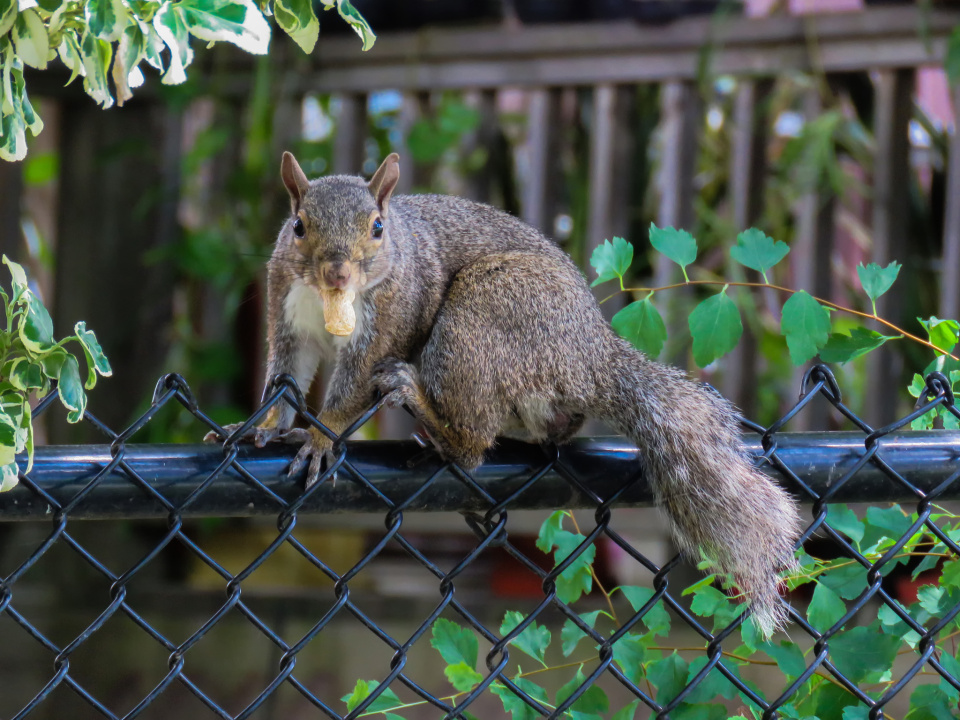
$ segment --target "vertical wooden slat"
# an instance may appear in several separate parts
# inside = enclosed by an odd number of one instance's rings
[[[358,93],[339,95],[340,111],[337,119],[336,134],[334,145],[332,169],[335,174],[360,174],[364,156],[364,144],[367,137],[366,95]]]
[[[548,234],[552,234],[554,217],[556,210],[556,181],[559,170],[557,160],[562,92],[561,88],[537,88],[529,92],[527,144],[528,148],[528,171],[523,196],[523,220]]]
[[[9,162],[0,160],[0,252],[15,260],[19,259],[22,254],[22,245],[20,224],[21,218],[22,172],[23,162]],[[4,281],[4,285],[9,286],[8,282]]]
[[[960,203],[955,200],[960,197],[960,88],[955,87],[951,89],[953,95],[954,129],[950,139],[944,225],[943,251],[941,273],[939,318],[960,318]]]
[[[812,295],[824,298],[829,297],[831,280],[831,257],[833,249],[835,200],[831,192],[815,190],[805,195],[799,200],[796,211],[797,231],[791,250],[794,276],[794,287],[805,290]],[[826,429],[829,407],[826,402],[814,401],[790,422],[790,429],[796,431]],[[816,118],[822,110],[822,104],[818,89],[814,88],[808,91],[804,99],[804,115],[808,122]],[[806,367],[801,367],[794,370],[790,391],[785,401],[789,407],[796,401]]]
[[[627,206],[629,198],[629,181],[628,166],[632,136],[629,127],[631,88],[602,84],[594,88],[590,144],[589,203],[586,240],[584,250],[583,266],[587,268],[590,257],[597,246],[616,235],[627,235]],[[602,306],[605,316],[610,317],[625,304],[627,298],[621,295],[609,300]],[[608,287],[597,288],[597,295],[607,297],[612,290]]]
[[[407,138],[415,123],[429,111],[429,93],[404,93],[398,124],[400,133],[401,143],[397,150],[400,156],[400,175],[395,192],[399,194],[409,194],[416,188],[421,188],[429,183],[429,177],[424,167],[415,163],[406,143]]]
[[[883,70],[877,76],[875,102],[875,140],[876,154],[874,160],[872,217],[873,241],[873,261],[884,267],[893,260],[904,261],[907,247],[906,238],[909,208],[908,178],[910,173],[908,127],[912,112],[914,69]],[[868,375],[874,388],[893,388],[898,386],[902,367],[901,355],[885,347],[870,354],[867,360]],[[898,394],[891,392],[869,392],[866,397],[865,420],[876,427],[893,421],[896,415]],[[903,280],[877,300],[877,315],[896,321],[901,319]]]
[[[465,179],[464,196],[483,203],[491,203],[493,175],[490,159],[490,149],[493,145],[498,131],[498,124],[496,107],[497,97],[496,89],[465,92],[465,103],[479,112],[480,120],[478,127],[464,138],[462,147],[466,156],[479,149],[487,151],[487,160],[483,166],[469,173]]]
[[[766,166],[767,121],[761,111],[772,88],[772,80],[740,80],[735,98],[732,133],[733,142],[731,164],[731,198],[732,214],[735,230],[739,232],[756,224],[762,212]],[[753,418],[756,411],[756,387],[758,356],[756,338],[749,326],[745,326],[744,333],[739,345],[724,358],[723,393],[739,407],[745,417]],[[759,280],[759,273],[748,271],[744,274],[751,281]]]

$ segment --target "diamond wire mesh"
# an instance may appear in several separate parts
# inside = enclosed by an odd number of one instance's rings
[[[110,460],[79,478],[77,491],[65,502],[58,501],[41,482],[23,474],[18,492],[28,493],[48,507],[50,531],[0,582],[0,613],[54,657],[44,685],[12,717],[39,716],[53,692],[65,687],[81,698],[90,717],[131,718],[143,714],[175,684],[191,693],[215,718],[267,717],[270,698],[283,686],[293,687],[316,711],[312,716],[351,720],[378,709],[378,698],[389,688],[402,688],[438,716],[468,719],[495,680],[532,709],[534,717],[574,717],[568,711],[595,682],[608,681],[626,689],[629,700],[638,699],[653,717],[669,717],[716,668],[736,689],[742,701],[766,717],[774,717],[813,673],[825,674],[869,707],[869,717],[883,717],[884,708],[922,672],[933,672],[958,691],[960,680],[944,666],[938,640],[960,611],[958,603],[928,627],[913,618],[881,581],[896,555],[916,532],[924,530],[943,545],[949,558],[960,557],[960,547],[932,518],[935,503],[960,482],[960,462],[954,462],[947,477],[930,491],[920,490],[886,460],[882,440],[938,405],[960,419],[948,380],[936,372],[927,378],[927,393],[913,413],[886,428],[872,429],[845,406],[830,370],[819,365],[807,373],[799,403],[769,428],[744,423],[761,437],[762,454],[757,458],[813,506],[801,543],[818,533],[830,539],[839,554],[859,564],[867,574],[866,588],[847,604],[843,617],[823,633],[815,629],[801,613],[791,607],[792,633],[808,636],[813,649],[802,671],[770,698],[742,679],[724,659],[724,649],[739,645],[739,628],[748,614],[711,633],[670,588],[669,577],[682,561],[679,555],[660,566],[649,560],[612,526],[613,509],[643,479],[637,471],[618,479],[619,488],[601,495],[563,462],[556,448],[528,451],[543,456],[506,496],[496,497],[485,484],[454,465],[443,464],[401,502],[391,498],[353,463],[344,440],[372,418],[382,403],[375,404],[334,442],[336,459],[311,490],[283,497],[249,471],[232,437],[223,444],[223,460],[186,495],[173,502],[131,462],[129,440],[165,406],[177,402],[209,429],[218,426],[203,413],[186,383],[176,374],[160,379],[150,410],[119,434],[88,413],[85,419],[110,439]],[[16,605],[18,585],[39,560],[55,546],[66,546],[110,588],[100,612],[68,643],[56,643]],[[138,611],[128,591],[133,580],[175,543],[218,575],[227,596],[194,632],[179,642]],[[80,680],[73,663],[80,649],[114,617],[125,617],[146,633],[143,642],[157,645],[166,656],[167,671],[156,685],[125,713],[107,706]],[[653,594],[611,633],[600,633],[557,595],[557,578],[601,538],[651,573]],[[256,493],[261,511],[276,514],[276,535],[255,559],[238,572],[230,572],[185,531],[185,519],[198,502],[227,471],[234,472]],[[550,707],[508,676],[511,641],[551,611],[572,622],[596,645],[595,665],[565,701]],[[168,525],[149,551],[119,574],[73,535],[69,527],[71,514],[96,504],[98,487],[115,472],[125,477],[129,495],[144,495],[161,509]],[[374,691],[348,713],[338,695],[315,692],[296,673],[298,658],[338,617],[350,616],[388,648],[393,657]],[[277,664],[270,682],[238,712],[203,689],[186,658],[230,613],[239,613],[274,648]],[[304,505],[336,474],[337,479],[382,508],[386,530],[352,567],[338,573],[295,535]],[[830,640],[860,611],[877,600],[916,633],[911,663],[882,695],[869,694],[830,659]],[[508,529],[508,511],[525,506],[525,496],[550,473],[561,478],[594,508],[594,526],[573,553],[552,569],[546,569],[512,539]],[[632,680],[615,657],[618,645],[662,601],[702,641],[705,663],[665,702],[650,684]],[[333,603],[321,614],[319,604],[309,629],[293,641],[286,640],[242,594],[243,585],[282,545],[291,548],[333,584]],[[917,517],[880,559],[872,563],[846,535],[827,522],[827,506],[859,472],[869,467],[879,470],[898,490],[915,498]],[[395,637],[352,598],[351,583],[391,544],[395,544],[435,579],[441,598],[405,640]],[[863,453],[843,475],[819,493],[803,478],[802,462],[790,468],[778,452],[786,423],[817,397],[823,398],[863,433]],[[482,681],[453,704],[406,671],[409,653],[441,616],[454,617],[488,644]],[[542,598],[510,632],[494,629],[456,595],[456,579],[494,547],[506,552],[542,583]],[[453,477],[484,511],[463,511],[464,520],[476,539],[475,545],[446,571],[401,532],[405,513],[440,479]],[[307,409],[302,395],[289,377],[277,378],[262,408],[246,423],[253,426],[275,403],[290,402],[305,421],[330,434]],[[54,398],[50,395],[36,411],[42,413]]]

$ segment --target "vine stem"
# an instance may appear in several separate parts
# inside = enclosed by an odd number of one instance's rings
[[[733,282],[710,280],[688,280],[684,282],[658,287],[624,288],[604,298],[600,303],[601,304],[623,292],[651,293],[695,285],[721,285],[741,287],[767,288],[792,295],[801,291],[765,282]],[[819,303],[835,310],[875,321],[891,329],[907,338],[960,362],[960,357],[948,352],[884,319],[873,313],[867,313],[843,306],[818,297],[812,296]]]
[[[592,562],[589,567],[591,575],[598,588],[604,596],[608,605],[612,619],[619,625],[619,621],[611,599],[612,593],[607,591],[599,579],[595,571]],[[569,512],[569,516],[575,529],[578,534],[583,535],[575,518],[573,512]]]

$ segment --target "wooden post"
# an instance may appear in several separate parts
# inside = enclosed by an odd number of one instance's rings
[[[873,246],[873,261],[883,267],[894,260],[905,261],[907,249],[906,237],[909,211],[909,195],[907,185],[910,172],[908,126],[912,114],[913,68],[880,71],[876,82],[875,107],[875,147],[872,212]],[[875,427],[889,423],[896,418],[899,394],[890,390],[899,387],[902,368],[902,357],[891,349],[883,347],[867,356],[867,375],[869,382],[864,414],[866,421]],[[903,320],[902,305],[904,277],[876,302],[878,315],[896,322]]]
[[[756,224],[762,212],[766,168],[767,120],[764,112],[764,105],[773,85],[771,80],[741,79],[738,84],[735,100],[732,135],[733,141],[731,164],[731,205],[735,231],[740,232]],[[753,418],[756,413],[758,359],[757,340],[749,325],[745,324],[744,333],[738,346],[723,359],[724,369],[721,386],[724,395],[734,402],[747,418]],[[760,280],[759,273],[748,270],[743,274],[752,281]],[[739,266],[735,272],[744,272]]]
[[[487,159],[483,166],[471,172],[465,179],[464,195],[479,202],[491,203],[493,174],[489,151],[495,141],[498,130],[497,107],[497,91],[492,89],[486,89],[479,91],[471,91],[465,94],[465,102],[480,113],[480,122],[478,128],[463,139],[463,152],[466,157],[478,149],[486,149]]]
[[[23,182],[22,177],[23,162],[9,162],[0,160],[0,253],[5,254],[13,260],[19,259],[22,253],[21,224],[21,198]],[[3,287],[9,287],[9,281],[5,278],[2,282]]]
[[[429,113],[429,93],[423,92],[404,94],[398,123],[401,137],[401,145],[398,149],[401,170],[396,190],[396,194],[409,194],[416,188],[420,188],[429,184],[429,174],[424,166],[415,163],[412,155],[406,145],[406,139],[412,128],[419,118]]]
[[[527,143],[528,151],[528,171],[523,193],[523,219],[552,237],[557,198],[557,180],[560,169],[557,162],[562,92],[562,88],[537,88],[529,92]]]
[[[812,295],[824,298],[829,298],[831,282],[831,259],[833,248],[835,199],[832,192],[816,189],[801,197],[797,207],[797,231],[791,250],[794,275],[794,287],[805,290]],[[791,421],[788,429],[795,431],[812,430],[825,430],[830,411],[827,403],[816,400]],[[814,88],[808,91],[804,99],[804,114],[808,122],[817,117],[823,109],[818,89]],[[802,378],[807,366],[794,369],[790,392],[785,400],[787,407],[792,407],[800,391]]]
[[[333,151],[332,171],[337,174],[357,174],[361,172],[364,158],[364,146],[367,136],[366,105],[366,95],[361,93],[339,94],[340,110],[337,120],[336,133]]]

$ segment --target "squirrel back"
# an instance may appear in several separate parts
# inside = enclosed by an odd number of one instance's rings
[[[586,418],[605,419],[638,445],[646,475],[682,549],[693,556],[705,551],[753,602],[754,619],[766,636],[783,623],[786,611],[778,598],[779,570],[793,565],[793,544],[799,534],[799,519],[791,496],[753,467],[743,453],[735,409],[725,400],[674,369],[652,361],[615,334],[601,312],[583,274],[557,245],[531,226],[490,206],[443,195],[391,196],[399,172],[396,154],[389,156],[368,184],[356,177],[334,176],[308,182],[291,156],[284,156],[283,178],[291,194],[293,215],[281,232],[270,267],[271,328],[269,376],[280,371],[294,372],[301,384],[312,375],[303,348],[323,339],[323,329],[290,330],[288,300],[295,288],[314,287],[325,293],[332,287],[356,291],[362,325],[337,346],[334,371],[320,420],[338,432],[359,414],[377,390],[414,413],[444,457],[470,470],[480,464],[499,433],[519,422],[535,441],[564,442],[577,432]],[[330,441],[315,434],[306,455],[326,452]],[[323,464],[312,462],[309,476],[319,476]]]

